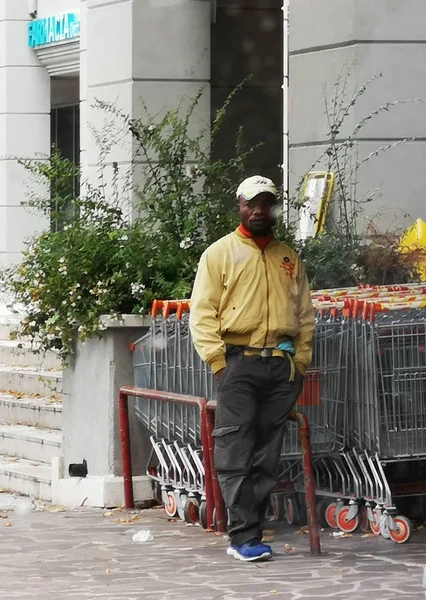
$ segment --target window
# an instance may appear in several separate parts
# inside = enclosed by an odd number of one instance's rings
[[[62,156],[72,162],[76,167],[80,167],[80,123],[79,104],[74,104],[65,106],[55,107],[51,109],[51,146],[57,148]],[[53,229],[57,229],[63,226],[72,216],[71,211],[71,207],[63,206],[59,211],[57,206],[51,208],[53,213],[51,225]],[[78,197],[80,190],[80,186],[79,177],[75,177],[69,184],[69,189],[64,190],[61,195],[72,197]],[[52,199],[54,195],[54,189],[52,189]]]

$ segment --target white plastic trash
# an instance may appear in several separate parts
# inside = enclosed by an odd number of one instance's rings
[[[150,530],[141,530],[134,534],[132,538],[133,542],[138,543],[143,543],[148,542],[153,540],[153,536],[151,534]]]

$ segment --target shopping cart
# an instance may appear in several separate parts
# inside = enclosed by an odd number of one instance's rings
[[[399,480],[390,465],[416,461],[416,466],[426,464],[425,433],[426,412],[424,404],[426,379],[425,287],[408,285],[402,286],[325,290],[313,294],[316,316],[312,366],[306,374],[304,389],[296,407],[306,415],[310,424],[319,519],[321,523],[350,533],[359,527],[401,542],[409,538],[411,530],[410,522],[396,510],[394,498],[426,494],[424,481],[415,477],[407,484]],[[155,302],[151,331],[133,345],[135,385],[164,390],[175,390],[182,394],[197,395],[210,401],[215,398],[214,379],[209,369],[200,360],[193,346],[189,328],[189,302]],[[146,399],[137,401],[137,416],[151,433],[152,457],[158,464],[157,472],[151,464],[147,470],[161,488],[163,503],[167,492],[184,500],[173,503],[168,495],[165,503],[169,513],[176,512],[185,518],[184,502],[193,496],[200,505],[206,495],[201,488],[207,484],[200,468],[202,462],[201,435],[197,413],[159,405]],[[288,523],[298,523],[306,519],[302,465],[297,430],[290,421],[283,447],[281,462],[281,486],[272,496],[273,515],[278,519],[285,515]]]
[[[334,459],[324,458],[317,461],[318,471],[317,493],[336,489],[336,482],[341,489],[335,501],[327,506],[325,515],[327,523],[348,532],[360,526],[364,529],[369,526],[373,532],[401,543],[407,540],[411,533],[411,524],[395,507],[394,498],[425,494],[424,469],[426,451],[425,442],[425,355],[425,309],[424,288],[411,286],[408,290],[393,289],[389,291],[381,289],[352,291],[352,297],[344,290],[337,291],[335,298],[323,297],[316,302],[317,309],[339,311],[348,318],[347,341],[348,362],[353,368],[346,370],[348,382],[345,386],[343,397],[348,406],[346,451],[341,454],[340,469]],[[414,460],[418,466],[419,479],[402,484],[394,481],[395,475],[390,465]],[[336,467],[340,474],[336,478]]]

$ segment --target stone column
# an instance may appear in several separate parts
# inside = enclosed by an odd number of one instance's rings
[[[27,199],[28,185],[34,189],[34,184],[23,167],[17,164],[13,157],[32,159],[41,154],[48,155],[50,151],[50,78],[45,68],[41,66],[33,51],[27,44],[27,23],[30,18],[27,0],[14,0],[10,2],[0,2],[0,266],[10,264],[19,260],[24,240],[47,225],[46,220],[25,210],[20,204]]]
[[[407,99],[426,99],[426,3],[422,0],[373,0],[291,0],[290,15],[290,137],[291,146],[290,169],[293,186],[324,149],[328,127],[324,111],[324,85],[330,98],[339,72],[346,67],[352,72],[347,86],[349,95],[357,88],[379,73],[383,74],[358,101],[339,138],[344,139],[362,118],[386,103]],[[380,189],[373,204],[368,206],[368,216],[383,211],[387,223],[397,217],[397,225],[410,222],[418,217],[426,218],[426,204],[424,200],[426,151],[426,105],[423,101],[403,105],[372,119],[360,133],[358,149],[361,159],[382,146],[413,137],[418,139],[403,143],[367,162],[359,171],[358,197],[361,198],[373,190]],[[403,218],[405,211],[412,214],[407,220]]]
[[[99,0],[86,0],[82,5],[81,63],[82,135],[81,143],[84,174],[95,185],[99,183],[99,148],[93,134],[87,131],[88,124],[108,139],[107,114],[92,107],[96,100],[115,103],[116,107],[126,114],[136,117],[143,115],[143,104],[151,115],[155,115],[176,107],[195,96],[201,87],[206,90],[194,119],[193,128],[209,125],[210,115],[209,80],[210,72],[210,0],[177,0],[173,2],[129,0],[121,0],[106,2]],[[119,144],[112,148],[106,160],[107,166],[105,184],[112,175],[112,162],[117,162],[122,175],[133,168],[133,145],[131,135],[123,131]],[[138,160],[142,166],[138,167],[139,175],[143,170],[143,161]]]

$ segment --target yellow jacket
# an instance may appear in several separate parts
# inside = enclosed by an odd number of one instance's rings
[[[308,281],[302,261],[294,251],[275,239],[271,240],[262,252],[253,239],[245,237],[238,229],[210,246],[201,257],[190,303],[190,326],[194,345],[202,360],[208,363],[214,373],[226,366],[225,345],[229,344],[261,348],[273,348],[286,339],[292,338],[295,351],[294,362],[299,371],[304,373],[311,361],[314,324],[314,312],[311,301]]]

